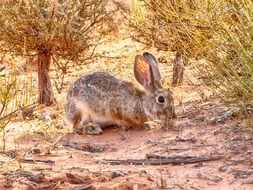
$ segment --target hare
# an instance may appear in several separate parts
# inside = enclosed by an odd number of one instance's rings
[[[144,90],[139,89],[132,84],[128,82],[120,80],[107,73],[101,72],[97,72],[83,76],[76,80],[70,87],[67,94],[65,109],[66,117],[67,122],[72,125],[74,131],[80,133],[94,135],[101,134],[104,127],[111,125],[115,125],[127,128],[132,127],[139,128],[151,127],[148,122],[158,120],[164,126],[169,126],[175,117],[174,102],[171,92],[165,92],[161,84],[161,76],[156,62],[156,58],[151,54],[146,52],[142,55],[136,55],[134,63],[134,74],[136,79],[144,88]]]

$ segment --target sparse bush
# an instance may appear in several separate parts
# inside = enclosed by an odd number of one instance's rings
[[[0,117],[0,132],[9,122],[11,120],[7,118],[9,114],[17,108],[17,100],[15,97],[17,94],[17,77],[10,77],[8,78],[3,75],[0,75]]]
[[[102,0],[59,0],[26,0],[22,1],[8,0],[4,0],[0,2],[0,39],[1,45],[8,51],[13,52],[18,55],[29,56],[37,55],[39,98],[39,103],[50,106],[54,101],[51,82],[49,74],[50,64],[53,60],[59,59],[78,60],[83,59],[92,53],[89,49],[95,45],[96,45],[101,36],[97,30],[102,27],[103,21],[106,16],[104,9],[106,1]],[[61,69],[65,70],[68,68],[63,68]]]
[[[31,105],[33,105],[33,101],[35,101],[32,97],[32,88],[30,84],[29,83],[31,82],[30,77],[23,78],[21,74],[20,76],[20,72],[18,67],[14,66],[15,64],[14,62],[10,62],[8,66],[4,65],[0,67],[0,132],[4,131],[3,132],[2,134],[3,148],[3,152],[5,149],[5,133],[4,128],[13,120],[14,116],[18,116],[21,112],[23,117],[23,110]]]
[[[184,69],[184,65],[188,63],[189,58],[199,58],[203,51],[205,41],[210,37],[210,29],[201,14],[204,14],[203,10],[196,6],[196,2],[200,5],[202,1],[196,0],[191,1],[183,0],[168,1],[164,0],[146,0],[137,2],[134,10],[129,20],[130,27],[134,28],[134,32],[132,34],[132,38],[149,46],[154,46],[160,50],[171,51],[175,51],[176,55],[174,60],[173,79],[172,84],[175,85],[182,83]],[[199,49],[199,45],[196,46],[195,39],[198,39],[202,46],[201,50]]]
[[[130,26],[134,29],[133,38],[148,45],[157,47],[159,49],[174,51],[181,55],[187,60],[205,60],[197,63],[195,70],[196,74],[201,77],[212,91],[212,92],[220,97],[226,102],[232,102],[241,105],[245,105],[253,101],[253,41],[253,2],[250,0],[241,0],[237,1],[231,0],[227,1],[223,0],[216,1],[212,0],[190,0],[192,1],[180,0],[169,1],[163,0],[146,0],[137,2],[133,15],[129,18]]]
[[[241,0],[239,1],[220,1],[221,4],[219,8],[215,7],[213,12],[216,13],[218,18],[214,24],[210,23],[210,27],[212,27],[213,33],[213,38],[206,44],[210,47],[208,51],[204,56],[207,61],[205,65],[199,65],[198,70],[198,74],[203,76],[203,78],[207,79],[208,84],[215,94],[219,95],[225,102],[233,102],[241,105],[252,104],[253,98],[253,59],[252,55],[253,51],[253,2],[250,0]]]

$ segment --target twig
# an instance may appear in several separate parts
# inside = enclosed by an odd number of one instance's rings
[[[106,148],[103,146],[96,145],[88,143],[82,144],[71,143],[69,144],[63,144],[63,146],[69,147],[73,148],[77,150],[85,151],[94,153],[95,152],[103,152]]]
[[[142,165],[165,165],[169,164],[173,165],[190,164],[202,162],[205,162],[219,160],[224,158],[224,156],[199,157],[183,156],[167,157],[156,155],[148,155],[146,159],[129,159],[125,160],[111,159],[104,159],[104,161],[113,165],[125,164]]]
[[[30,188],[39,190],[50,189],[56,189],[54,188],[58,185],[55,183],[44,184],[40,184],[33,182],[32,182],[26,179],[22,179],[24,180],[19,180],[21,184],[22,183],[30,187],[29,190]]]
[[[173,151],[187,151],[195,149],[199,149],[203,147],[213,147],[217,145],[215,144],[200,145],[202,144],[198,145],[197,145],[185,148],[165,148],[164,152],[165,151],[168,151],[166,152]]]
[[[51,165],[55,163],[55,161],[51,160],[45,160],[31,159],[20,159],[21,162],[26,163],[35,163],[39,162],[42,163],[51,164]]]
[[[235,115],[241,111],[241,109],[237,107],[232,107],[225,111],[223,111],[217,116],[212,117],[209,121],[212,125],[213,124],[223,122],[228,119]]]
[[[85,184],[86,182],[82,179],[81,178],[70,173],[66,173],[66,177],[70,179],[72,183],[79,184]]]
[[[9,113],[8,114],[1,117],[0,116],[0,121],[4,119],[6,119],[13,116],[14,114],[21,110],[21,108],[20,108],[18,109],[17,109]],[[32,106],[36,107],[37,105],[37,103],[32,103],[32,104],[22,107],[22,109],[26,109],[32,107]]]
[[[64,188],[63,189],[63,190],[67,189],[76,190],[83,190],[92,189],[95,187],[91,184],[86,185],[88,184],[82,184],[80,185],[71,185],[67,186]]]

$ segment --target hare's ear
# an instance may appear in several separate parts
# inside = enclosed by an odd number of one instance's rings
[[[161,77],[160,72],[158,67],[156,58],[150,53],[148,52],[144,52],[146,53],[143,53],[144,58],[146,59],[149,64],[151,69],[151,74],[150,72],[152,82],[160,86]]]
[[[134,74],[136,79],[140,84],[144,86],[144,88],[148,88],[150,85],[151,81],[150,70],[150,66],[146,59],[141,55],[137,55],[135,58],[134,65]]]

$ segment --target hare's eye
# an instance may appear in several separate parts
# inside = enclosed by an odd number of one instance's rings
[[[165,99],[164,96],[161,95],[157,97],[157,102],[161,104],[164,104],[165,103]]]

